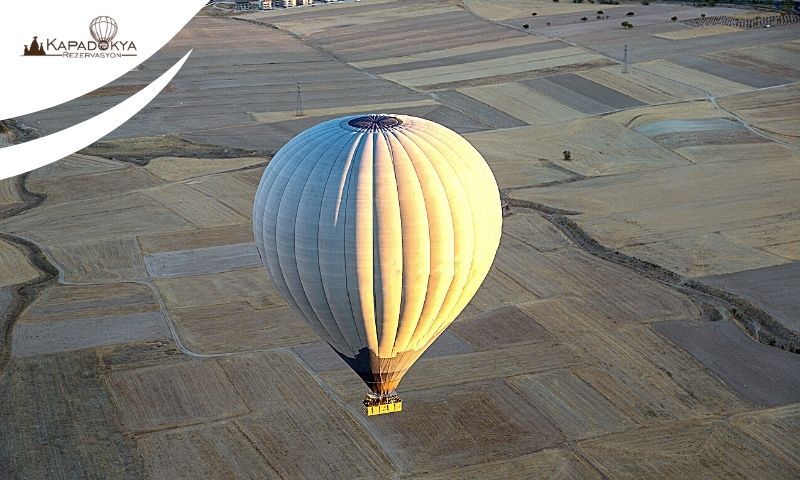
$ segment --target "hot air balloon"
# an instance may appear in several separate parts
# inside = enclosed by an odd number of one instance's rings
[[[91,21],[89,27],[90,33],[93,39],[98,42],[98,48],[101,50],[107,50],[109,47],[111,42],[117,33],[117,24],[113,18],[106,16],[98,16]]]
[[[403,407],[395,391],[404,374],[467,305],[487,275],[499,245],[502,222],[500,198],[494,176],[482,156],[460,135],[434,122],[412,116],[375,114],[345,117],[323,122],[297,135],[276,153],[262,176],[255,199],[253,220],[257,249],[279,293],[367,384],[371,391],[364,403],[368,415],[399,410]]]

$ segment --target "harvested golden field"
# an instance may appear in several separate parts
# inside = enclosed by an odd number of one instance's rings
[[[511,56],[499,59],[487,60],[465,63],[453,66],[433,67],[386,74],[382,77],[409,87],[421,87],[455,83],[489,77],[495,77],[555,68],[575,64],[588,63],[602,58],[581,48],[573,47],[567,47],[562,49]]]
[[[584,70],[577,74],[583,77],[589,79],[626,94],[648,104],[658,104],[704,97],[703,92],[698,88],[690,84],[686,84],[639,68],[631,68],[629,72],[623,74],[619,66],[615,65],[606,67]]]
[[[800,88],[793,86],[722,99],[720,105],[736,114],[745,121],[767,134],[796,147],[800,146],[800,138],[797,133],[800,129],[800,121],[796,113],[796,107],[800,99]]]
[[[598,176],[660,169],[689,164],[685,159],[661,146],[646,136],[602,118],[587,118],[553,125],[508,129],[470,134],[468,137],[494,168],[495,164],[501,172],[504,166],[495,159],[515,155],[512,159],[522,163],[531,163],[530,153],[535,152],[537,157],[565,170],[588,176]],[[520,186],[521,176],[513,176],[515,182],[507,183],[502,176],[498,182],[501,187]],[[563,150],[571,151],[571,160],[563,160]],[[649,153],[645,158],[641,154],[643,149]]]
[[[585,115],[575,110],[531,89],[517,83],[507,83],[465,88],[459,91],[482,102],[492,106],[532,125],[539,125],[551,123],[557,123],[576,119]]]
[[[797,126],[800,32],[791,26],[740,31],[721,27],[688,28],[676,21],[699,16],[697,8],[671,4],[608,6],[544,0],[482,1],[365,0],[287,9],[196,17],[158,54],[115,84],[96,94],[18,120],[47,134],[68,126],[69,121],[123,100],[131,88],[192,47],[192,59],[152,105],[99,143],[24,176],[0,182],[0,324],[5,330],[0,367],[0,479],[331,478],[486,479],[799,478],[800,359],[796,316],[800,230]],[[252,221],[253,198],[265,167],[279,148],[304,129],[339,115],[376,110],[423,117],[465,136],[486,159],[507,202],[500,246],[489,274],[466,308],[409,371],[399,387],[403,412],[368,417],[363,414],[364,383],[285,301],[267,275],[255,246]],[[704,6],[707,16],[751,14],[744,9]],[[634,30],[618,27],[627,10],[633,12]],[[629,46],[629,72],[622,72],[623,48]],[[297,116],[297,83],[302,89],[303,115]],[[595,19],[599,7],[611,18]]]
[[[681,165],[648,173],[636,172],[615,177],[597,177],[556,186],[514,191],[512,196],[582,213],[582,225],[590,234],[625,252],[691,276],[711,275],[785,263],[792,260],[790,246],[786,257],[780,255],[781,245],[794,243],[797,239],[791,222],[797,202],[792,175],[799,156],[791,147],[769,142],[768,138],[758,137],[761,143],[733,145],[715,144],[713,135],[707,144],[675,147],[675,152],[696,163]],[[719,128],[717,118],[731,115],[721,109],[716,109],[707,102],[693,102],[680,112],[677,106],[647,107],[613,114],[608,117],[667,145],[682,134],[684,124],[704,125],[699,119],[707,118],[706,128]],[[725,119],[726,124],[736,126],[739,137],[748,132],[739,124]],[[757,235],[759,231],[771,231],[773,235],[766,237]],[[734,101],[739,95],[723,98],[722,103]],[[692,207],[691,214],[685,213],[688,206]],[[664,192],[654,197],[652,191]]]
[[[693,69],[684,67],[665,60],[657,60],[655,61],[636,64],[634,68],[649,73],[667,78],[684,84],[693,86],[704,92],[708,92],[712,95],[727,95],[749,91],[751,87],[744,85]]]
[[[654,36],[671,40],[683,40],[697,38],[714,35],[731,33],[741,31],[741,29],[725,25],[714,25],[714,26],[690,28],[683,30],[679,30],[671,32],[656,34]]]
[[[500,21],[530,16],[531,12],[536,12],[540,15],[546,16],[571,13],[576,12],[583,12],[591,9],[585,5],[568,3],[562,3],[556,4],[549,0],[508,0],[501,3],[493,2],[490,0],[467,0],[463,3],[475,13],[490,19]],[[612,5],[604,5],[603,8],[608,9],[613,9],[619,7]]]

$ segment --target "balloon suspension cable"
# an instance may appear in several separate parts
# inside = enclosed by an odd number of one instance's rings
[[[363,401],[364,411],[367,416],[371,416],[402,411],[402,401],[399,397],[396,392],[392,392],[384,394],[369,393]]]

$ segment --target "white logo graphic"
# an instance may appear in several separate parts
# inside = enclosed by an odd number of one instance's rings
[[[35,14],[23,7],[6,7],[0,17],[0,59],[5,73],[0,90],[0,119],[15,118],[64,103],[104,86],[136,67],[165,45],[205,4],[206,0],[190,0],[158,3],[156,13],[152,5],[135,0],[65,2],[61,0],[41,0]],[[175,75],[188,57],[189,53],[147,87],[128,99],[96,117],[53,134],[18,145],[0,148],[0,179],[24,173],[62,158],[102,138],[144,108]]]
[[[106,16],[99,16],[92,20],[89,29],[92,36],[98,43],[98,47],[102,50],[107,50],[117,33],[118,28],[116,22],[113,18]]]

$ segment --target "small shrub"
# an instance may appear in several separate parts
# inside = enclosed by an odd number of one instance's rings
[[[604,15],[604,11],[600,10],[599,9],[596,13],[598,14],[596,15]]]
[[[678,20],[677,16],[673,16],[672,18],[671,16],[671,21],[676,22]]]
[[[634,16],[634,12],[627,12],[626,15],[627,16],[629,17]]]
[[[571,153],[569,150],[565,150],[564,152],[563,150],[563,157],[564,161],[571,161]]]
[[[702,13],[700,14],[701,18],[705,18],[706,16],[706,14]]]
[[[525,29],[529,29],[529,24],[526,24],[522,25],[522,28]]]
[[[548,26],[548,28],[551,24],[552,23],[548,21],[547,23],[546,21],[546,26]]]
[[[643,5],[649,5],[649,1],[645,0],[644,0],[640,2],[642,6]]]
[[[589,19],[586,17],[581,17],[581,19],[579,19],[583,22],[585,22]]]
[[[536,12],[532,12],[531,15],[533,16],[537,16],[537,13]]]

